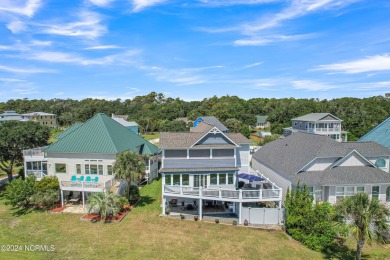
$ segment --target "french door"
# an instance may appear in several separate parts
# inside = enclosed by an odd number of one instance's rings
[[[207,188],[207,175],[194,175],[194,187],[200,188],[198,187]]]

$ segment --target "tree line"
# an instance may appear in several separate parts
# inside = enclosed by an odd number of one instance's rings
[[[0,111],[9,110],[15,110],[19,113],[25,113],[35,111],[42,111],[57,114],[59,125],[66,127],[76,122],[83,122],[100,112],[111,115],[111,113],[129,115],[129,119],[138,122],[141,132],[177,131],[185,131],[190,127],[183,122],[173,120],[179,117],[187,117],[192,120],[200,116],[211,115],[216,117],[236,132],[244,130],[242,126],[254,126],[256,122],[256,115],[268,115],[271,123],[271,132],[278,134],[283,134],[283,127],[291,126],[291,119],[305,114],[317,112],[329,112],[343,120],[343,129],[349,132],[349,140],[356,140],[376,125],[390,116],[390,95],[361,98],[339,98],[330,100],[283,98],[279,99],[271,98],[252,98],[247,100],[234,96],[227,96],[206,98],[200,101],[185,101],[179,98],[166,97],[161,93],[152,92],[146,95],[124,100],[107,100],[87,98],[82,100],[64,99],[39,100],[19,99],[13,99],[0,103]]]

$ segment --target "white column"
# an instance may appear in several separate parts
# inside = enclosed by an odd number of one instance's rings
[[[85,193],[83,189],[82,194],[82,198],[84,213],[85,211]]]
[[[189,159],[189,149],[187,149],[187,159]]]
[[[240,202],[239,205],[239,224],[242,224],[242,202]]]
[[[237,149],[235,146],[234,151],[234,157],[235,163],[235,167],[237,167],[237,157],[236,159],[237,154],[236,149]],[[248,159],[249,161],[249,158]]]
[[[202,209],[203,207],[202,208],[203,204],[202,206],[203,202],[202,199],[199,199],[199,220],[202,220]]]
[[[165,151],[166,150],[162,149],[162,157],[161,164],[161,168],[164,168],[165,152]]]
[[[162,205],[162,214],[165,215],[166,213],[166,207],[165,209],[166,205],[166,198],[167,197],[163,196]]]
[[[61,202],[62,208],[64,205],[64,193],[62,189],[61,191]]]
[[[214,158],[212,156],[212,149],[210,149],[210,158]]]

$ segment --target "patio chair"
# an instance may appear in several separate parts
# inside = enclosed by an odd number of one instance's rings
[[[91,177],[89,176],[87,176],[85,180],[86,184],[86,186],[90,186],[92,181]]]
[[[84,181],[84,176],[80,176],[79,181]]]
[[[75,186],[77,181],[77,177],[74,175],[72,175],[71,178],[71,186]]]
[[[97,175],[93,180],[94,185],[97,187],[98,185],[98,181],[99,179]]]
[[[171,207],[176,207],[177,205],[177,199],[172,199],[170,202]]]

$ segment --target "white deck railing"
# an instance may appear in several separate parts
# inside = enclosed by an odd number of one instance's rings
[[[271,199],[280,200],[282,194],[280,188],[267,189],[249,190],[241,189],[237,190],[225,189],[211,189],[199,187],[200,188],[178,186],[164,185],[164,194],[183,195],[188,195],[192,197],[203,197],[213,199],[211,198],[226,199],[249,200],[259,199],[257,200],[269,200]]]
[[[60,186],[63,187],[69,188],[70,187],[75,187],[83,189],[81,190],[88,188],[104,189],[108,189],[112,187],[114,185],[115,181],[114,179],[111,179],[104,182],[84,181],[67,181],[61,180],[60,182]]]
[[[38,179],[42,178],[46,176],[47,176],[47,171],[39,170],[26,170],[26,174],[29,175],[33,175]]]
[[[47,147],[46,145],[45,147],[41,147],[25,150],[23,150],[23,155],[24,157],[29,156],[42,156],[44,155],[44,151]]]

